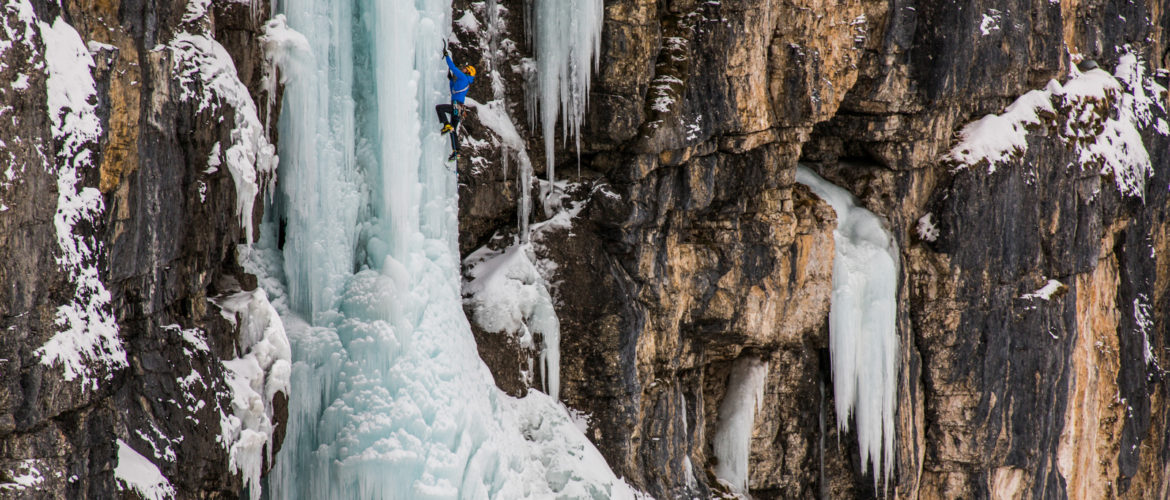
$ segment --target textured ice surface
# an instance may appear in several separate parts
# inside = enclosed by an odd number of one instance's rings
[[[263,463],[272,459],[273,435],[275,431],[274,398],[277,392],[290,393],[291,348],[282,322],[263,288],[250,291],[243,291],[212,300],[239,328],[239,355],[234,359],[223,361],[226,382],[230,389],[231,413],[221,413],[219,441],[229,453],[229,465],[234,473],[240,473],[253,500],[260,499],[260,479]],[[188,344],[198,349],[202,339],[180,331]]]
[[[464,313],[460,290],[455,177],[444,162],[446,143],[432,108],[448,99],[444,66],[438,56],[452,20],[449,1],[402,2],[291,0],[284,4],[287,25],[306,36],[312,56],[299,61],[303,69],[285,73],[289,78],[281,121],[280,189],[247,264],[258,275],[284,320],[294,354],[288,435],[268,481],[270,498],[629,498],[635,493],[615,476],[557,401],[535,390],[522,400],[500,392],[479,356]],[[278,246],[277,230],[283,224],[284,246]]]
[[[835,250],[829,324],[830,328],[830,350],[836,411],[839,429],[848,429],[850,415],[854,415],[860,451],[862,474],[866,472],[868,463],[873,462],[875,486],[880,476],[888,483],[894,467],[895,416],[898,374],[899,341],[896,329],[897,292],[899,260],[896,242],[876,215],[858,205],[849,192],[826,181],[804,166],[798,166],[796,179],[832,206],[837,215],[837,227],[834,232]]]
[[[267,93],[267,101],[264,111],[266,115],[265,124],[271,125],[270,119],[278,92],[278,85],[287,83],[289,75],[306,71],[300,61],[312,61],[311,49],[306,38],[298,32],[289,28],[285,16],[278,14],[265,23],[261,40],[265,57],[264,75],[261,83]]]

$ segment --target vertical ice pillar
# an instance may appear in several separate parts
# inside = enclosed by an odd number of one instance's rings
[[[281,124],[280,196],[268,210],[264,246],[273,278],[284,278],[283,309],[294,351],[293,384],[287,440],[269,481],[272,498],[389,498],[419,494],[411,489],[442,488],[458,477],[425,461],[465,454],[457,441],[449,451],[438,445],[421,454],[428,438],[446,443],[445,429],[463,429],[467,436],[483,435],[483,431],[429,416],[418,422],[419,406],[450,404],[443,396],[451,387],[414,380],[421,374],[448,374],[426,362],[449,363],[474,377],[480,373],[466,368],[474,343],[462,341],[458,288],[454,178],[444,165],[442,144],[431,108],[446,92],[439,50],[450,15],[450,0],[408,2],[367,0],[286,0],[281,6],[289,24],[309,41],[286,87]],[[432,338],[448,347],[419,353]],[[285,235],[284,247],[277,249],[277,231]]]
[[[549,182],[554,180],[554,131],[559,112],[562,120],[562,139],[572,135],[579,148],[579,134],[585,115],[591,72],[599,62],[601,33],[604,17],[603,0],[526,0],[528,11],[526,27],[535,56],[536,72],[528,90],[530,123],[535,123],[537,112],[543,135]]]
[[[279,166],[280,210],[287,226],[305,230],[287,231],[286,252],[297,257],[285,261],[285,272],[292,306],[307,317],[334,307],[352,270],[352,256],[356,245],[359,211],[366,202],[355,157],[355,104],[350,94],[353,83],[351,3],[343,0],[325,0],[313,3],[313,8],[296,8],[301,1],[289,0],[287,20],[312,42],[307,60],[300,60],[290,66],[297,68],[296,74],[290,76],[283,99],[284,112],[297,120],[281,120],[280,130],[281,162]]]
[[[717,478],[728,485],[736,493],[744,494],[748,493],[749,473],[749,463],[752,433],[756,414],[762,403],[769,365],[754,356],[745,356],[736,360],[731,370],[726,391],[719,408],[719,423],[713,439],[713,449],[716,459],[715,473]]]
[[[833,207],[838,219],[834,237],[836,247],[833,271],[833,288],[830,310],[830,349],[838,428],[847,431],[851,413],[855,417],[862,471],[866,473],[868,462],[873,462],[875,486],[880,475],[888,482],[894,467],[895,416],[898,374],[899,341],[896,333],[897,289],[899,266],[898,248],[895,241],[875,214],[857,205],[849,192],[826,181],[806,167],[799,166],[796,178]]]

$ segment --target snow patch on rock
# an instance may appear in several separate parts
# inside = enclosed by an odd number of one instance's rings
[[[29,76],[26,74],[20,74],[15,81],[11,83],[11,87],[16,90],[26,90],[29,86]]]
[[[917,234],[922,240],[930,242],[935,242],[940,235],[940,231],[933,219],[933,213],[928,213],[918,219],[916,228]]]
[[[96,86],[91,73],[94,63],[92,56],[76,30],[59,17],[51,24],[38,21],[39,31],[45,43],[45,58],[47,69],[47,100],[54,141],[59,144],[54,165],[48,167],[57,175],[57,209],[54,220],[60,254],[56,257],[57,265],[68,274],[74,293],[69,302],[57,308],[55,322],[62,330],[36,351],[43,365],[62,365],[65,381],[80,378],[83,386],[96,390],[99,378],[109,379],[115,371],[127,366],[127,359],[110,305],[111,296],[101,280],[97,266],[102,243],[91,233],[105,209],[99,189],[82,186],[84,174],[96,167],[92,154],[102,130],[96,111]]]
[[[44,482],[44,476],[37,466],[37,460],[33,459],[19,461],[16,466],[6,472],[7,481],[0,482],[0,492],[15,492],[37,487]]]
[[[1052,127],[1064,142],[1077,151],[1082,168],[1092,168],[1112,178],[1120,194],[1144,199],[1146,182],[1152,173],[1152,164],[1140,132],[1145,128],[1163,135],[1170,135],[1170,124],[1166,122],[1167,109],[1160,97],[1167,91],[1149,73],[1147,66],[1131,47],[1126,46],[1113,75],[1099,68],[1081,72],[1073,67],[1070,80],[1063,85],[1055,80],[1050,81],[1044,90],[1033,90],[1020,97],[1001,114],[990,114],[965,126],[960,133],[961,139],[945,157],[960,169],[986,163],[989,173],[994,173],[998,165],[1019,159],[1026,152],[1028,131]]]
[[[531,244],[516,243],[500,251],[485,247],[478,249],[464,260],[466,281],[463,287],[464,305],[473,311],[472,320],[488,333],[504,333],[514,336],[523,348],[536,348],[535,336],[540,335],[543,340],[540,347],[542,379],[545,383],[544,391],[555,399],[559,393],[559,373],[560,365],[559,342],[560,338],[559,323],[548,286],[535,264],[537,260]]]
[[[231,143],[223,153],[236,188],[237,209],[248,243],[253,240],[252,207],[263,185],[265,191],[272,193],[278,159],[273,145],[269,143],[265,128],[261,125],[255,104],[246,86],[240,81],[233,61],[227,51],[201,27],[195,32],[179,32],[168,45],[174,59],[174,70],[178,80],[180,102],[195,102],[197,111],[217,112],[224,104],[232,109],[235,127],[231,132]],[[206,15],[207,0],[190,2],[184,17],[184,23],[193,23]]]
[[[532,225],[529,242],[519,241],[501,250],[485,246],[474,251],[463,261],[464,279],[462,290],[464,305],[472,311],[471,318],[483,331],[512,335],[523,349],[539,349],[541,374],[545,384],[544,391],[555,399],[559,396],[560,339],[559,322],[555,308],[555,295],[557,284],[551,281],[558,267],[554,260],[539,257],[544,252],[546,239],[572,230],[573,221],[585,207],[586,201],[572,202],[548,219]],[[569,189],[569,183],[561,181],[555,190],[562,193]],[[540,346],[536,345],[536,334],[544,340]],[[554,188],[541,188],[550,192]]]
[[[506,173],[510,157],[514,157],[518,163],[520,194],[518,202],[518,225],[521,243],[527,243],[530,237],[529,220],[531,213],[531,197],[530,188],[533,169],[524,139],[518,133],[503,100],[494,100],[484,104],[479,103],[473,99],[467,97],[466,104],[475,110],[481,124],[487,127],[498,137],[503,156],[500,161]]]
[[[1152,311],[1147,294],[1140,294],[1134,299],[1133,306],[1133,311],[1135,323],[1138,331],[1142,336],[1144,361],[1148,365],[1152,364],[1158,367],[1158,360],[1150,340],[1150,335],[1153,330],[1154,323],[1152,317]]]
[[[1039,299],[1047,301],[1051,300],[1052,297],[1068,288],[1058,280],[1049,279],[1044,286],[1030,293],[1025,294],[1020,297],[1022,299]]]
[[[0,37],[0,69],[8,67],[6,60],[3,56],[17,43],[31,47],[32,41],[36,36],[35,28],[37,21],[34,9],[28,0],[9,0],[4,6],[5,15],[0,18],[0,28],[5,36]],[[9,23],[13,13],[17,22],[15,26]],[[35,68],[40,69],[39,63]]]
[[[990,35],[992,32],[1001,30],[999,22],[1000,23],[1002,16],[1002,12],[996,9],[989,9],[988,12],[982,15],[982,19],[980,25],[980,29],[982,36]]]
[[[455,21],[455,24],[460,27],[463,31],[470,32],[478,32],[481,26],[479,22],[471,11],[467,10],[463,16]]]
[[[176,491],[167,478],[163,475],[155,464],[132,448],[122,440],[118,439],[117,465],[114,470],[114,474],[119,491],[134,491],[147,500],[161,500],[175,498]]]

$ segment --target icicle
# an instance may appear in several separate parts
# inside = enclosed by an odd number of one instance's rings
[[[526,32],[535,55],[536,73],[527,90],[530,123],[535,128],[537,111],[544,141],[549,184],[555,186],[554,161],[554,131],[559,113],[562,121],[562,142],[572,135],[578,153],[580,149],[580,130],[585,116],[591,73],[599,65],[601,32],[604,18],[603,2],[599,0],[565,0],[561,1],[541,0],[527,0]]]
[[[880,475],[888,485],[894,466],[895,412],[897,390],[899,341],[896,330],[897,291],[899,259],[896,243],[877,216],[858,205],[847,191],[826,181],[807,168],[799,165],[796,179],[831,205],[837,214],[838,224],[833,236],[836,244],[833,274],[833,290],[830,309],[830,349],[836,410],[839,430],[848,431],[850,414],[855,417],[863,475],[869,462],[873,462],[875,488]]]

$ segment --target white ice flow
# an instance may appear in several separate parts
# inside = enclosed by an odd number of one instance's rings
[[[537,113],[543,135],[548,176],[550,182],[555,182],[553,154],[556,122],[560,114],[562,126],[562,141],[572,135],[579,148],[579,132],[585,116],[591,72],[599,63],[601,34],[604,18],[603,0],[524,0],[528,11],[526,32],[534,49],[536,70],[527,88],[529,120],[535,126]]]
[[[447,151],[433,108],[448,99],[444,65],[438,56],[451,22],[450,0],[386,1],[362,0],[289,0],[282,3],[288,27],[305,35],[310,50],[286,68],[287,84],[280,125],[279,192],[266,213],[259,240],[246,265],[259,276],[285,323],[294,356],[288,433],[268,482],[268,497],[285,499],[376,498],[631,498],[635,493],[615,475],[555,399],[535,391],[521,400],[499,392],[477,349],[462,307],[455,176],[444,161]]]
[[[888,483],[894,467],[895,415],[898,374],[899,341],[896,330],[897,289],[899,269],[898,249],[895,241],[875,214],[859,206],[849,192],[828,182],[806,167],[798,166],[796,179],[832,206],[838,219],[834,233],[835,251],[830,317],[830,350],[838,429],[847,430],[851,413],[855,416],[862,472],[866,472],[869,460],[873,462],[875,487],[880,475]]]
[[[735,493],[748,494],[749,463],[752,433],[756,414],[763,400],[769,364],[754,356],[745,356],[736,360],[730,372],[726,393],[719,407],[719,423],[714,436],[713,447],[716,459],[715,471],[716,477]]]

